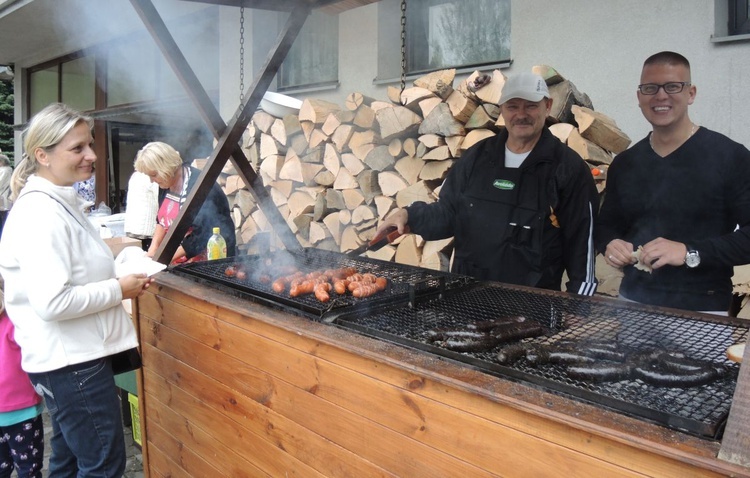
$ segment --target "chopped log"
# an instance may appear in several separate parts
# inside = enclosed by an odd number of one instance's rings
[[[378,183],[383,194],[387,196],[395,196],[400,191],[404,190],[409,186],[405,180],[397,173],[392,171],[387,171],[385,172],[381,172],[378,176]]]
[[[243,218],[249,217],[252,211],[257,205],[251,193],[246,189],[242,189],[237,192],[234,198],[234,206],[238,207],[240,210]]]
[[[507,78],[505,76],[501,71],[496,69],[492,73],[492,78],[490,82],[474,92],[478,99],[485,103],[495,104],[495,105],[499,104],[502,89]]]
[[[402,141],[403,147],[403,151],[406,155],[411,156],[416,156],[416,150],[418,141],[414,138],[407,138]]]
[[[343,230],[340,240],[339,244],[342,252],[347,252],[357,248],[363,244],[358,235],[358,233],[355,227],[351,225],[347,225]]]
[[[440,252],[444,252],[452,250],[452,246],[454,242],[454,238],[450,237],[450,238],[428,241],[424,243],[422,252],[423,256],[431,255]]]
[[[316,245],[318,244],[327,238],[332,236],[328,229],[321,224],[313,221],[309,223],[309,243]]]
[[[303,214],[296,217],[292,216],[292,220],[296,228],[296,234],[304,240],[309,242],[310,227],[312,220],[311,214]]]
[[[240,238],[243,243],[246,244],[257,234],[258,230],[258,226],[252,218],[246,218],[242,224],[240,228]]]
[[[432,203],[436,201],[430,189],[425,182],[420,180],[413,185],[399,191],[396,195],[397,207],[402,208],[408,206],[415,202],[419,201],[427,203]],[[381,182],[381,190],[383,188]]]
[[[395,256],[396,252],[396,247],[391,245],[387,245],[376,251],[367,251],[365,254],[366,257],[385,261],[392,261]]]
[[[394,107],[394,105],[390,103],[382,101],[374,101],[370,106],[373,110],[374,111],[376,112],[382,109]]]
[[[357,230],[360,240],[368,242],[374,238],[377,228],[377,217],[372,219],[363,221],[359,224],[353,224]]]
[[[336,130],[331,137],[331,141],[335,145],[337,152],[342,153],[350,150],[348,144],[355,130],[353,126],[346,124],[341,124]]]
[[[380,195],[381,191],[378,182],[378,172],[374,170],[364,170],[357,177],[361,192],[364,196],[366,203],[370,204],[376,195]]]
[[[378,110],[375,116],[380,127],[380,136],[385,142],[396,137],[410,136],[418,129],[422,120],[421,116],[406,108],[401,106],[394,106],[394,107]]]
[[[341,155],[341,159],[344,166],[353,176],[356,176],[362,172],[366,167],[364,163],[357,157],[354,154],[348,153]]]
[[[352,123],[360,128],[365,129],[371,129],[375,127],[375,122],[376,114],[374,110],[368,106],[362,106],[358,109],[357,109],[353,119]]]
[[[401,100],[399,104],[415,112],[417,112],[419,108],[419,102],[427,98],[435,97],[438,96],[426,88],[416,87],[405,88],[400,96]]]
[[[322,130],[318,128],[314,128],[312,131],[310,136],[308,140],[309,144],[309,148],[315,148],[320,145],[324,143],[328,138]]]
[[[488,129],[474,129],[476,130],[469,131],[461,145],[460,149],[464,151],[468,149],[475,144],[489,137],[497,135],[496,133]]]
[[[364,160],[367,154],[371,150],[380,142],[380,137],[374,131],[368,130],[369,131],[354,132],[349,140],[348,145],[352,153],[359,159]]]
[[[334,182],[333,188],[338,190],[342,190],[353,189],[359,186],[354,176],[345,168],[340,168],[339,173],[338,173]]]
[[[330,137],[335,131],[343,122],[339,119],[338,115],[334,113],[330,113],[321,127],[321,131],[327,136],[325,137]]]
[[[380,145],[372,149],[367,155],[364,160],[364,163],[372,169],[378,171],[383,171],[387,169],[392,169],[395,163],[395,158],[390,154],[386,145]]]
[[[263,160],[270,156],[278,155],[282,155],[286,153],[286,146],[281,144],[277,141],[269,134],[262,133],[260,140],[260,156]]]
[[[465,136],[458,135],[456,136],[445,137],[448,148],[451,156],[455,158],[459,157],[461,153],[461,146],[465,140]]]
[[[561,122],[568,123],[575,123],[575,119],[571,110],[574,105],[582,106],[593,109],[593,105],[588,95],[580,92],[570,80],[565,80],[549,87],[550,96],[553,100],[550,113],[549,115]]]
[[[352,211],[352,217],[351,222],[356,225],[376,218],[376,214],[375,210],[371,207],[363,204],[359,206]]]
[[[253,124],[254,123],[258,130],[264,133],[269,133],[271,127],[277,118],[269,114],[262,110],[254,112],[252,119]]]
[[[451,112],[456,119],[465,124],[478,107],[478,103],[467,97],[462,93],[458,91],[454,91],[446,100]]]
[[[255,124],[251,121],[248,125],[243,135],[243,148],[247,148],[253,145],[259,139],[260,131]]]
[[[301,164],[303,182],[306,186],[310,187],[314,187],[320,185],[316,181],[316,177],[320,172],[324,170],[324,166],[322,164],[305,162]]]
[[[346,208],[345,202],[343,197],[343,193],[339,190],[333,189],[327,189],[326,194],[327,208],[334,210],[341,210]]]
[[[395,258],[395,262],[408,265],[417,266],[421,263],[421,254],[417,245],[416,236],[413,234],[407,234],[402,236],[396,250]]]
[[[300,156],[300,160],[304,163],[316,163],[323,164],[323,150],[322,146],[319,146],[315,148],[309,148],[306,150],[304,155]]]
[[[335,176],[338,174],[339,169],[341,165],[341,158],[336,148],[331,144],[326,144],[323,160],[323,163],[326,169]]]
[[[324,193],[319,195],[315,198],[315,202],[312,217],[314,221],[321,221],[325,217],[332,212],[327,205],[327,195],[328,194]]]
[[[343,209],[339,211],[339,220],[340,224],[344,225],[349,225],[351,222],[351,211],[347,209]]]
[[[565,80],[565,78],[551,66],[545,65],[536,65],[532,67],[531,72],[540,75],[545,81],[548,86],[556,84],[561,82]]]
[[[349,94],[346,98],[345,103],[346,108],[351,111],[356,111],[359,107],[363,105],[368,106],[374,101],[374,99],[357,92]]]
[[[273,187],[269,187],[269,193],[272,200],[277,207],[287,203],[288,201],[288,196],[281,191]]]
[[[419,142],[423,144],[430,149],[445,145],[445,138],[436,134],[424,134],[418,137]]]
[[[446,177],[448,172],[453,165],[453,161],[427,161],[419,174],[419,179],[427,181],[437,180],[442,181]]]
[[[393,86],[387,86],[387,96],[390,101],[394,104],[401,104],[401,88]]]
[[[427,117],[437,105],[443,103],[443,100],[438,97],[432,97],[421,100],[419,103],[419,109],[421,113],[422,118]]]
[[[236,193],[239,190],[245,187],[244,182],[239,175],[227,176],[225,185],[223,189],[226,195],[229,196]]]
[[[378,218],[382,220],[389,212],[395,208],[395,200],[391,197],[383,195],[379,195],[374,198],[374,204],[375,202]]]
[[[280,155],[277,155],[264,158],[260,166],[260,171],[264,172],[271,180],[276,180],[282,167],[284,163],[284,156]]]
[[[419,127],[418,134],[426,134],[433,133],[442,136],[464,135],[465,131],[462,124],[453,117],[447,104],[441,103],[435,107],[432,111],[423,121]]]
[[[281,145],[287,145],[287,134],[284,122],[282,119],[276,119],[272,125],[270,131],[271,136]]]
[[[581,136],[577,130],[573,129],[570,133],[568,138],[567,145],[581,156],[585,160],[598,164],[610,164],[613,158],[612,155],[593,142]]]
[[[288,199],[287,204],[289,207],[290,216],[294,218],[304,214],[311,213],[314,211],[315,199],[309,194],[305,192],[297,190],[292,193]]]
[[[284,116],[282,120],[287,138],[302,132],[300,121],[298,116],[294,114],[290,114]]]
[[[505,127],[505,121],[502,115],[500,115],[495,123],[496,130],[497,129],[499,129]]]
[[[443,161],[452,158],[449,147],[447,145],[443,145],[432,149],[422,156],[422,159],[426,161]]]
[[[297,155],[304,153],[308,146],[309,145],[307,137],[300,127],[301,134],[297,134],[293,136],[289,142],[290,148],[295,150],[299,154]]]
[[[592,109],[583,107],[573,106],[572,111],[578,126],[578,130],[581,136],[593,142],[597,145],[608,151],[618,154],[626,149],[629,145],[631,141],[629,137],[618,128],[614,120],[607,116]]]
[[[341,233],[341,224],[339,220],[339,216],[338,212],[334,212],[336,213],[331,213],[324,217],[322,221],[325,225],[334,240],[336,244],[340,245]]]
[[[440,252],[433,253],[428,255],[423,252],[421,258],[419,265],[419,267],[439,271],[448,272],[450,268],[450,258],[446,255]]]
[[[453,91],[453,83],[456,71],[455,69],[446,69],[444,70],[436,71],[414,80],[414,86],[424,88],[432,92],[440,98],[445,99],[449,97]]]
[[[566,143],[571,132],[575,127],[574,125],[567,123],[557,123],[549,127],[550,132],[558,138],[561,142]]]
[[[466,122],[465,127],[467,130],[476,129],[486,129],[492,127],[500,116],[500,108],[496,105],[485,103],[477,107],[472,114],[472,115]]]
[[[294,190],[294,182],[289,180],[276,180],[271,183],[270,186],[276,189],[281,192],[284,196],[288,198]]]
[[[270,224],[261,209],[257,208],[251,215],[252,218],[259,230],[264,231],[271,230]]]
[[[317,125],[322,125],[330,113],[340,111],[341,108],[336,104],[331,102],[319,99],[306,98],[302,104],[299,113],[299,117],[300,121],[309,121]]]
[[[398,138],[394,138],[389,142],[388,147],[388,151],[391,156],[396,157],[400,157],[403,151],[402,140]]]
[[[408,186],[414,184],[418,179],[419,174],[425,163],[419,158],[411,156],[407,156],[402,158],[395,163],[394,168],[406,182]]]
[[[279,178],[282,179],[294,181],[302,183],[304,180],[302,172],[302,164],[298,156],[293,150],[288,150],[284,163],[279,173]]]
[[[362,205],[365,201],[364,195],[362,193],[359,189],[347,189],[342,191],[346,208],[351,211],[355,210],[358,206]]]
[[[309,143],[312,133],[313,132],[315,128],[315,124],[313,122],[309,121],[300,121],[300,126],[302,130],[303,134],[303,135],[307,141]]]

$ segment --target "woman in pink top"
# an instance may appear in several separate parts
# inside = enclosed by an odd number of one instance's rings
[[[14,328],[4,309],[2,289],[0,292],[0,365],[0,438],[0,478],[9,478],[15,468],[19,478],[42,478],[43,448],[44,448],[41,398],[35,391],[27,374],[21,369],[21,351],[14,339]]]

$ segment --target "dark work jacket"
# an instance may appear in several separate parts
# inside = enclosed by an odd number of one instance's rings
[[[490,280],[555,290],[560,290],[563,271],[568,270],[567,291],[586,295],[594,294],[596,287],[593,236],[593,226],[598,204],[598,194],[589,168],[581,158],[544,128],[540,139],[520,168],[506,168],[504,164],[506,131],[478,143],[462,154],[449,173],[440,193],[439,201],[433,204],[417,203],[407,208],[410,229],[428,240],[455,236],[455,252],[453,272],[472,276],[481,280]]]
[[[231,217],[227,198],[220,186],[214,183],[203,204],[191,223],[191,232],[187,234],[181,243],[186,252],[187,257],[191,258],[205,252],[208,240],[213,234],[213,227],[219,227],[227,245],[227,256],[235,256],[236,244],[235,227]],[[192,190],[201,172],[195,168],[190,167],[190,177],[188,183],[188,193]],[[158,198],[160,207],[168,191],[160,188]]]

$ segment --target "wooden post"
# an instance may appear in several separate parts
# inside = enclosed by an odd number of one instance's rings
[[[741,366],[731,407],[718,457],[723,460],[743,466],[750,467],[750,422],[750,365],[750,347],[745,347]]]

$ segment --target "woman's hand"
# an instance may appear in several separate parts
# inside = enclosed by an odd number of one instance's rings
[[[153,279],[148,277],[146,274],[130,274],[118,279],[122,292],[123,299],[130,299],[138,297],[148,288],[153,281]]]

